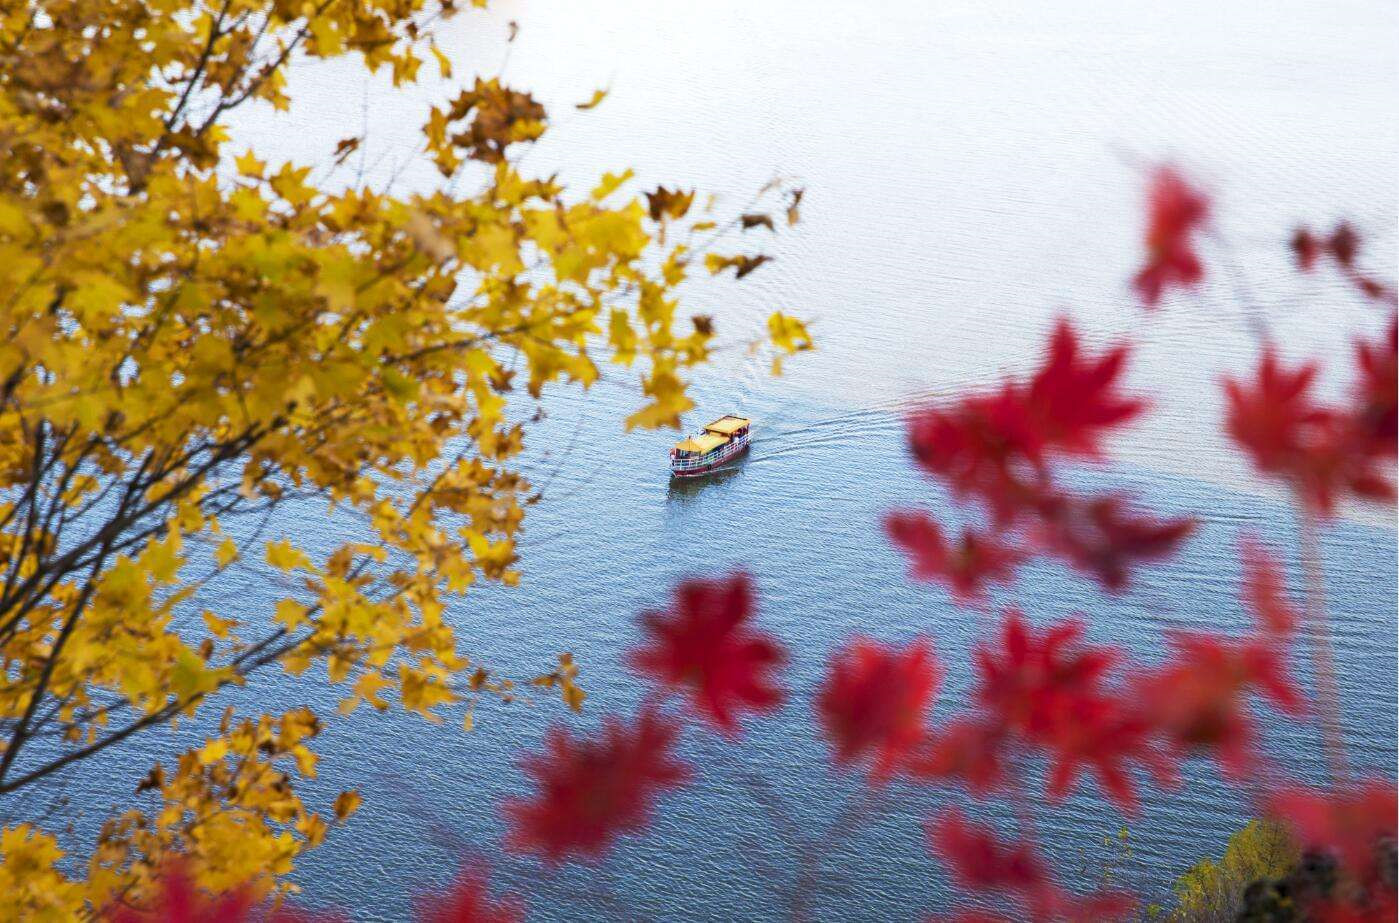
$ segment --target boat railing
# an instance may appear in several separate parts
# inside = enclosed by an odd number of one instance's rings
[[[740,448],[747,444],[749,437],[745,436],[734,439],[708,453],[690,458],[681,459],[672,457],[670,466],[672,471],[688,471],[703,468],[712,465],[715,461],[734,453]]]

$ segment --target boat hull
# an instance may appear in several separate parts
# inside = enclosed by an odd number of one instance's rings
[[[671,466],[671,476],[675,478],[688,478],[699,477],[712,472],[744,454],[749,449],[749,440],[745,438],[741,443],[733,447],[730,451],[717,453],[714,459],[683,467]]]

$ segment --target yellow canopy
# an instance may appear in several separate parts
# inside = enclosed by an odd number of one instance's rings
[[[674,446],[677,451],[686,451],[704,454],[728,442],[728,437],[707,432],[701,435],[685,439]]]
[[[704,427],[707,432],[716,433],[727,436],[731,436],[738,430],[751,425],[749,419],[731,415],[727,415]]]

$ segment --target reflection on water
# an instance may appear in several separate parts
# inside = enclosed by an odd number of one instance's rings
[[[743,468],[752,449],[737,458],[714,470],[698,476],[684,477],[670,476],[667,490],[667,499],[672,502],[686,503],[694,500],[703,492],[723,485],[737,477]]]

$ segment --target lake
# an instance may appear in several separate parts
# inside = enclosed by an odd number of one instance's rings
[[[732,751],[690,734],[684,752],[705,765],[695,786],[664,800],[652,835],[628,842],[599,867],[549,872],[530,860],[498,858],[496,881],[529,896],[532,919],[770,919],[784,916],[797,847],[771,827],[744,779],[766,778],[802,830],[820,833],[858,787],[830,772],[809,709],[832,649],[854,631],[893,641],[930,634],[949,672],[934,715],[952,714],[967,700],[969,654],[989,617],[954,607],[938,587],[913,584],[877,526],[884,510],[922,504],[949,520],[960,515],[942,491],[912,470],[901,423],[909,408],[1032,366],[1052,318],[1066,312],[1098,340],[1128,336],[1139,345],[1129,382],[1153,398],[1152,416],[1114,444],[1112,464],[1072,471],[1074,484],[1130,488],[1161,513],[1197,515],[1203,525],[1172,562],[1144,569],[1128,593],[1111,598],[1057,564],[1034,564],[996,602],[1018,602],[1037,624],[1083,611],[1093,640],[1159,657],[1164,629],[1195,626],[1242,631],[1235,535],[1250,528],[1294,557],[1297,524],[1283,496],[1256,481],[1222,442],[1218,377],[1254,361],[1240,306],[1266,313],[1289,352],[1324,356],[1332,390],[1345,385],[1349,336],[1376,330],[1384,319],[1328,274],[1292,274],[1285,242],[1295,224],[1348,218],[1367,235],[1367,260],[1390,276],[1395,264],[1399,9],[1382,0],[1134,3],[889,2],[885,4],[516,2],[453,20],[442,39],[462,78],[498,71],[548,104],[557,121],[525,165],[583,187],[604,170],[634,166],[645,189],[662,182],[718,192],[731,209],[776,173],[807,185],[803,222],[763,246],[778,258],[739,284],[695,283],[687,307],[714,316],[725,348],[695,379],[690,429],[731,410],[755,418],[750,457],[714,478],[671,485],[664,456],[675,434],[621,431],[641,394],[616,367],[588,392],[556,391],[521,463],[546,496],[527,516],[519,588],[476,590],[449,610],[472,655],[523,675],[572,650],[591,696],[581,717],[552,702],[481,708],[473,732],[362,710],[322,735],[320,777],[304,786],[310,803],[357,786],[365,807],[296,871],[310,904],[346,907],[358,919],[404,919],[411,891],[448,878],[463,847],[493,853],[502,831],[493,804],[525,786],[514,760],[556,720],[583,729],[639,700],[639,684],[618,664],[637,637],[636,612],[664,604],[676,579],[744,567],[757,579],[761,624],[791,645],[788,708],[748,727],[745,746]],[[1396,758],[1396,531],[1393,510],[1350,509],[1325,532],[1324,549],[1351,757],[1359,767],[1393,777]],[[1172,877],[1222,844],[1250,815],[1212,766],[1190,763],[1184,788],[1125,820],[1087,784],[1038,818],[1044,844],[1072,883],[1087,884],[1123,825],[1134,849],[1118,874],[1152,900],[1165,900]],[[367,129],[365,172],[371,182],[427,185],[429,172],[411,163],[423,108],[449,89],[433,80],[398,96],[340,66],[298,66],[290,115],[246,114],[234,128],[262,157],[321,161],[337,139]],[[961,901],[923,845],[923,818],[963,797],[949,790],[893,786],[872,823],[824,854],[809,905],[821,920],[917,919]],[[1201,248],[1211,276],[1200,291],[1145,314],[1127,289],[1139,256],[1144,168],[1173,159],[1214,195],[1216,233]],[[774,309],[809,318],[820,349],[789,362],[782,378],[741,347]],[[105,770],[76,773],[66,784],[95,812],[126,793],[160,739],[115,754]],[[1321,778],[1316,734],[1262,711],[1271,752],[1297,778]],[[239,695],[333,708],[335,698],[307,684],[267,683]],[[336,542],[337,524],[316,507],[278,525],[311,544]],[[278,588],[232,577],[212,589],[250,606],[275,597]],[[599,86],[612,92],[595,112],[573,110]]]

